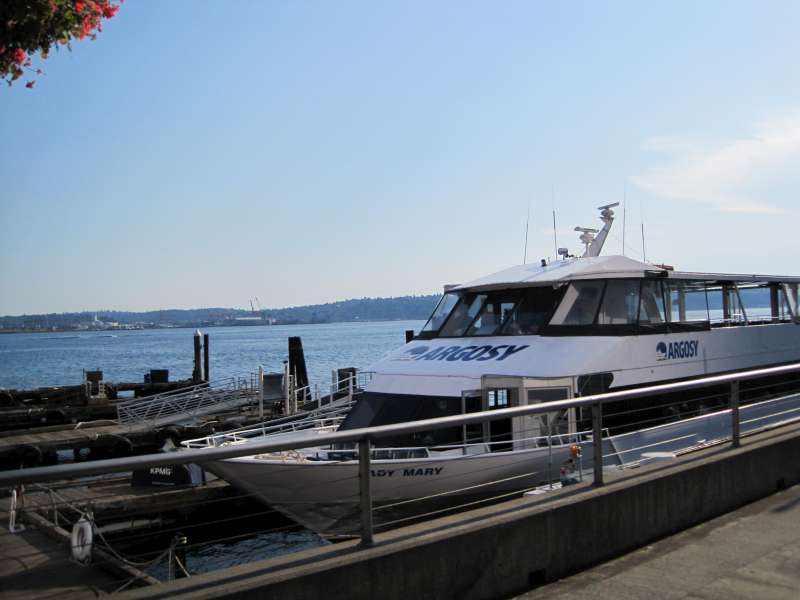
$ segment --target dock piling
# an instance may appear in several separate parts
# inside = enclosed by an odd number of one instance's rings
[[[209,334],[203,334],[203,349],[204,381],[209,383],[210,379],[210,371],[209,348]]]
[[[194,383],[200,383],[203,379],[201,356],[201,334],[199,330],[196,330],[193,340],[194,346],[194,365],[192,379]]]
[[[309,383],[301,337],[297,336],[288,337],[289,373],[295,377],[295,385],[296,389],[302,389],[307,387]]]

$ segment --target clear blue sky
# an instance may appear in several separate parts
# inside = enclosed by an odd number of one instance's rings
[[[640,256],[639,221],[645,217],[647,259],[695,270],[800,274],[797,199],[800,192],[800,3],[792,2],[407,2],[128,1],[95,42],[79,42],[42,63],[47,72],[32,91],[20,85],[0,91],[0,314],[82,310],[246,305],[253,295],[269,308],[356,297],[427,293],[522,262],[526,207],[531,211],[529,259],[552,256],[551,209],[558,210],[560,244],[579,249],[572,226],[597,224],[595,206],[627,198],[629,255]],[[621,218],[606,252],[621,252]]]

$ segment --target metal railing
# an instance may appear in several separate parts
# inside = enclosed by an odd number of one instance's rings
[[[800,362],[781,366],[700,378],[685,381],[605,393],[551,402],[372,427],[322,433],[311,437],[270,436],[241,438],[239,443],[216,445],[206,443],[205,447],[183,451],[56,466],[0,472],[0,487],[128,471],[137,468],[207,462],[328,445],[357,444],[358,456],[360,519],[360,532],[362,543],[369,546],[373,539],[373,504],[371,466],[374,454],[372,443],[385,437],[439,430],[451,427],[475,424],[531,415],[540,415],[573,408],[590,408],[592,415],[592,432],[581,437],[592,443],[591,460],[594,486],[604,485],[604,460],[611,456],[619,456],[632,449],[621,451],[607,445],[608,433],[604,428],[602,407],[615,402],[659,395],[711,386],[728,386],[725,396],[729,408],[715,413],[720,418],[728,421],[730,434],[722,434],[712,439],[687,440],[688,446],[697,447],[730,439],[733,447],[739,446],[743,424],[747,434],[797,420],[800,416],[800,408],[778,408],[777,417],[765,422],[762,415],[741,420],[742,410],[739,406],[742,382],[769,376],[800,374]],[[785,398],[800,399],[800,394],[794,389]],[[678,435],[669,442],[682,442]],[[652,446],[642,442],[640,449]]]
[[[232,377],[209,383],[203,383],[143,398],[122,402],[117,405],[119,424],[133,427],[138,426],[153,427],[192,418],[227,408],[232,408],[252,402],[258,395],[258,385],[256,375],[245,377]]]

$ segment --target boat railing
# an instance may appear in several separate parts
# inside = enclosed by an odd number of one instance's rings
[[[351,405],[363,390],[367,383],[371,380],[372,372],[353,371],[348,373],[343,377],[336,376],[329,386],[325,394],[317,383],[295,388],[292,384],[293,376],[286,374],[289,382],[287,414],[294,414],[306,409],[311,405],[318,409],[335,403],[344,402]]]
[[[328,431],[339,426],[345,417],[333,415],[328,417],[314,418],[308,418],[290,422],[267,426],[266,423],[256,427],[244,428],[184,441],[180,444],[187,449],[208,448],[213,448],[227,445],[252,441],[253,439],[282,434],[311,430],[324,430]]]
[[[399,447],[394,446],[384,447],[378,446],[371,449],[371,460],[404,460],[420,458],[428,458],[455,453],[466,456],[475,456],[510,449],[517,450],[535,448],[561,447],[584,443],[591,440],[591,431],[584,432],[532,436],[512,440],[481,441],[472,443],[429,446],[421,446]],[[319,460],[352,461],[358,459],[358,448],[330,449],[326,448],[314,451],[314,456]],[[296,459],[308,458],[301,455],[292,454]]]
[[[305,435],[264,435],[257,427],[253,438],[239,433],[231,437],[233,443],[215,445],[210,439],[203,445],[179,451],[0,472],[0,484],[20,493],[24,485],[130,471],[147,468],[204,463],[262,454],[279,454],[286,451],[357,444],[349,455],[358,457],[357,467],[341,474],[352,483],[353,501],[359,505],[361,543],[368,545],[373,542],[374,514],[386,506],[373,506],[373,460],[383,439],[450,430],[460,427],[576,409],[592,432],[582,432],[577,443],[584,483],[603,486],[610,468],[640,464],[714,444],[726,443],[738,449],[744,436],[800,422],[800,362],[780,366],[696,378],[675,382],[608,392],[549,402],[370,427],[344,430],[331,427]],[[534,448],[529,452],[515,452],[513,439],[500,441],[513,451],[491,453],[498,461],[486,459],[485,479],[402,501],[411,502],[458,493],[483,492],[499,482],[506,486],[503,492],[492,496],[493,500],[518,494],[534,472],[537,477],[550,475],[550,465],[558,476],[560,462],[573,457],[570,437],[550,435],[547,448]],[[629,402],[641,398],[669,399],[676,418],[668,423],[662,411],[653,422],[652,407],[655,403]],[[508,470],[505,456],[517,461],[524,472]],[[691,391],[695,406],[683,408],[685,392]],[[628,429],[615,429],[623,417]],[[389,520],[381,523],[382,527],[402,522]],[[548,466],[547,453],[553,451],[553,462]],[[408,485],[419,480],[409,477]]]

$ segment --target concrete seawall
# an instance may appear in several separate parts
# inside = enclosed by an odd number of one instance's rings
[[[126,598],[193,598],[197,597],[325,599],[380,598],[501,598],[520,593],[534,586],[573,573],[739,507],[800,481],[800,424],[744,439],[740,448],[733,449],[726,445],[697,452],[670,463],[621,472],[609,477],[607,486],[595,489],[583,483],[548,495],[544,498],[525,498],[379,534],[374,547],[360,550],[354,542],[329,546],[122,594]]]

